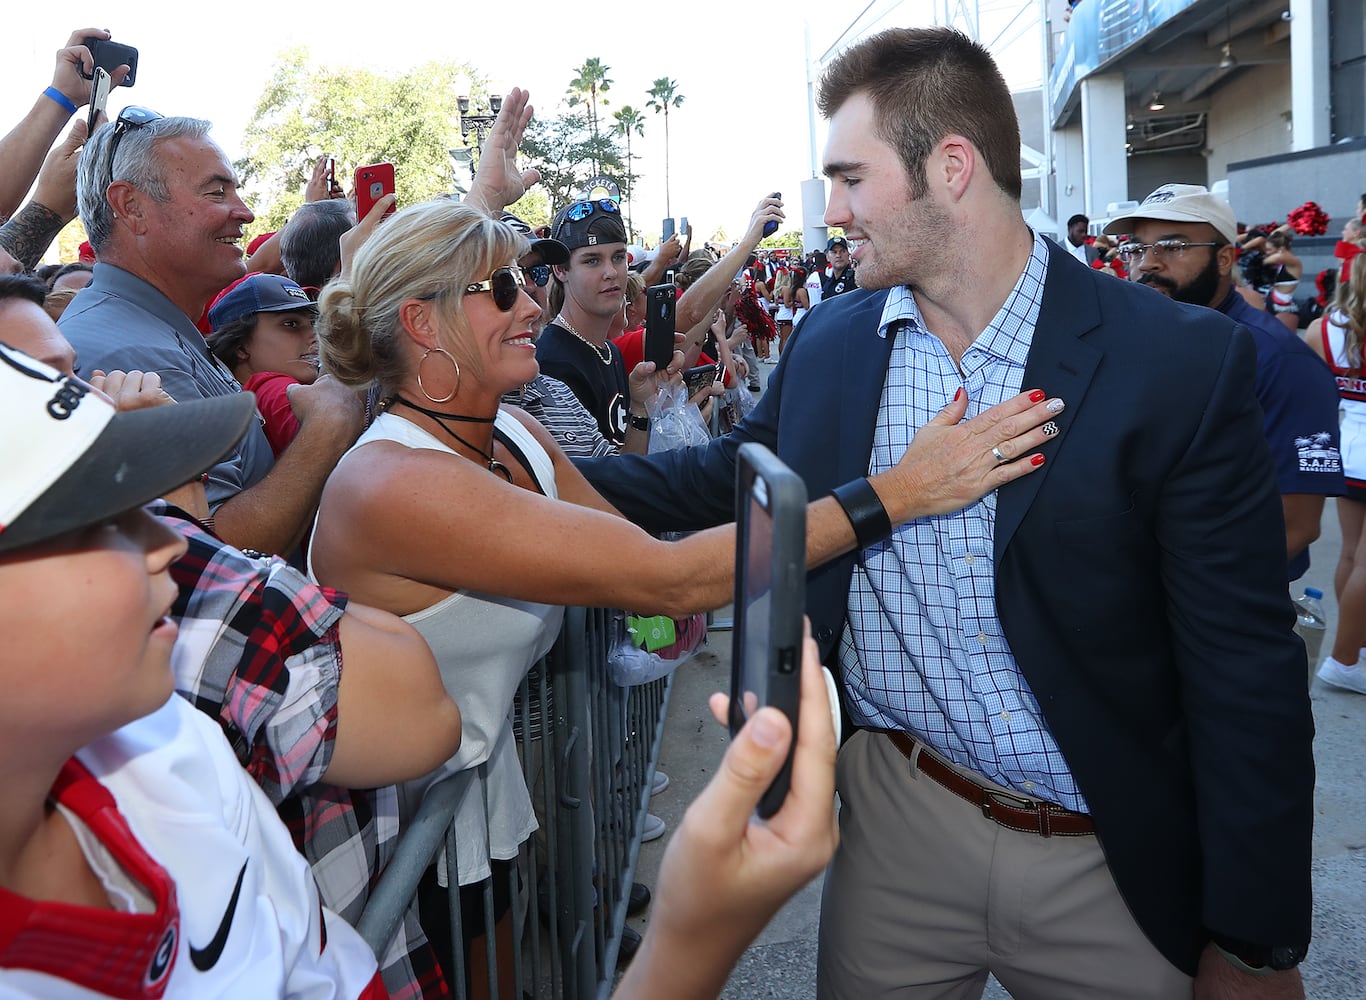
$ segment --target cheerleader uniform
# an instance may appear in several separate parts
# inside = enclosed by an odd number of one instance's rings
[[[1341,401],[1341,453],[1347,488],[1347,498],[1366,504],[1366,379],[1363,375],[1360,359],[1353,365],[1347,355],[1346,343],[1347,329],[1346,317],[1335,309],[1326,315],[1322,328],[1322,344],[1324,353],[1335,376]]]

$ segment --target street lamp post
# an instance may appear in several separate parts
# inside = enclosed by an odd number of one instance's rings
[[[469,95],[458,95],[457,100],[460,133],[471,150],[469,165],[472,179],[476,171],[478,157],[501,108],[502,97],[492,93],[488,98],[488,113],[480,113],[470,114],[471,102]]]

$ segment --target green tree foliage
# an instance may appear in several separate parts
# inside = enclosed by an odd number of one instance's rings
[[[278,229],[298,206],[318,156],[334,155],[338,180],[349,192],[351,175],[357,166],[386,161],[394,164],[399,205],[413,204],[454,189],[449,148],[462,145],[453,96],[458,76],[479,77],[467,64],[427,63],[398,76],[383,76],[367,70],[313,63],[305,47],[282,53],[262,92],[244,136],[245,156],[235,164],[258,220],[248,228],[248,236]]]
[[[552,213],[576,198],[586,181],[601,173],[616,179],[619,186],[628,189],[632,178],[627,170],[622,151],[609,133],[594,136],[589,115],[582,111],[571,111],[562,115],[543,118],[538,115],[529,123],[521,145],[523,165],[538,169],[541,174],[540,186],[547,192]]]
[[[677,81],[666,77],[655,79],[649,92],[647,106],[657,114],[662,112],[664,116],[665,140],[666,207],[665,216],[669,218],[672,214],[671,209],[669,183],[669,109],[680,107],[685,98],[678,90]]]
[[[757,245],[762,249],[789,248],[801,248],[803,244],[803,235],[801,229],[792,229],[776,233],[772,236],[764,239]]]
[[[624,105],[613,114],[614,121],[613,132],[616,136],[624,138],[626,143],[626,158],[628,182],[623,188],[623,195],[628,207],[627,216],[628,235],[634,241],[634,231],[629,208],[635,176],[633,170],[633,156],[631,148],[632,134],[643,138],[645,119],[643,112],[628,105]]]
[[[568,105],[572,108],[586,100],[588,101],[592,135],[596,141],[599,135],[598,105],[600,100],[605,107],[609,102],[602,95],[609,91],[613,81],[606,76],[610,67],[603,65],[599,57],[585,59],[584,64],[576,69],[577,76],[570,82],[568,89]],[[594,173],[600,173],[599,164],[594,162]]]

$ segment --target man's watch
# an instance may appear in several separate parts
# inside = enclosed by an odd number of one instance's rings
[[[1304,959],[1306,948],[1286,945],[1269,946],[1255,944],[1223,935],[1211,935],[1211,940],[1225,958],[1243,971],[1254,975],[1293,969]]]
[[[651,421],[649,415],[638,416],[628,412],[628,418],[630,427],[641,431],[649,431],[651,426]]]

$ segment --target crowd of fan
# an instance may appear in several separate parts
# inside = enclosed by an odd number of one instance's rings
[[[208,122],[131,107],[85,134],[91,55],[81,40],[109,33],[83,28],[58,52],[52,84],[0,144],[0,368],[6,419],[0,511],[0,591],[3,595],[7,820],[0,834],[0,891],[7,914],[0,983],[42,996],[58,982],[111,995],[446,996],[452,957],[429,948],[416,900],[380,961],[351,929],[425,787],[444,773],[480,767],[486,792],[457,811],[460,858],[451,858],[452,892],[511,862],[536,825],[511,743],[511,692],[556,635],[564,604],[626,606],[681,615],[727,604],[735,538],[729,527],[667,544],[612,516],[538,422],[500,407],[500,398],[544,392],[539,411],[568,448],[600,454],[627,446],[626,417],[699,358],[707,335],[732,380],[748,372],[728,354],[730,279],[781,206],[765,199],[746,242],[725,258],[659,259],[657,270],[678,265],[680,346],[666,372],[635,364],[628,391],[596,411],[536,368],[534,337],[555,294],[601,344],[625,327],[626,270],[612,254],[570,264],[567,244],[537,237],[503,210],[537,179],[516,169],[517,145],[533,110],[518,89],[504,103],[469,196],[412,206],[386,220],[391,194],[363,219],[319,167],[289,224],[242,252],[243,227],[253,219]],[[792,836],[760,864],[745,858],[746,818],[781,762],[791,735],[784,718],[763,711],[732,746],[723,775],[671,846],[654,938],[620,987],[624,995],[651,995],[679,942],[703,927],[720,942],[757,931],[772,905],[738,896],[746,882],[785,895],[822,866],[833,844],[828,789],[785,814]],[[799,779],[829,786],[834,750],[823,688],[805,700],[820,709],[798,739]],[[78,213],[90,238],[80,263],[37,268],[57,233]],[[728,906],[758,918],[752,929],[728,929],[715,916]],[[698,894],[694,885],[729,871],[737,888]],[[569,272],[597,275],[592,292],[577,287]],[[465,955],[483,956],[480,921]],[[718,960],[705,959],[695,973],[712,982]],[[804,680],[820,682],[812,648]],[[702,832],[735,828],[725,844]],[[698,399],[723,391],[709,380]]]

